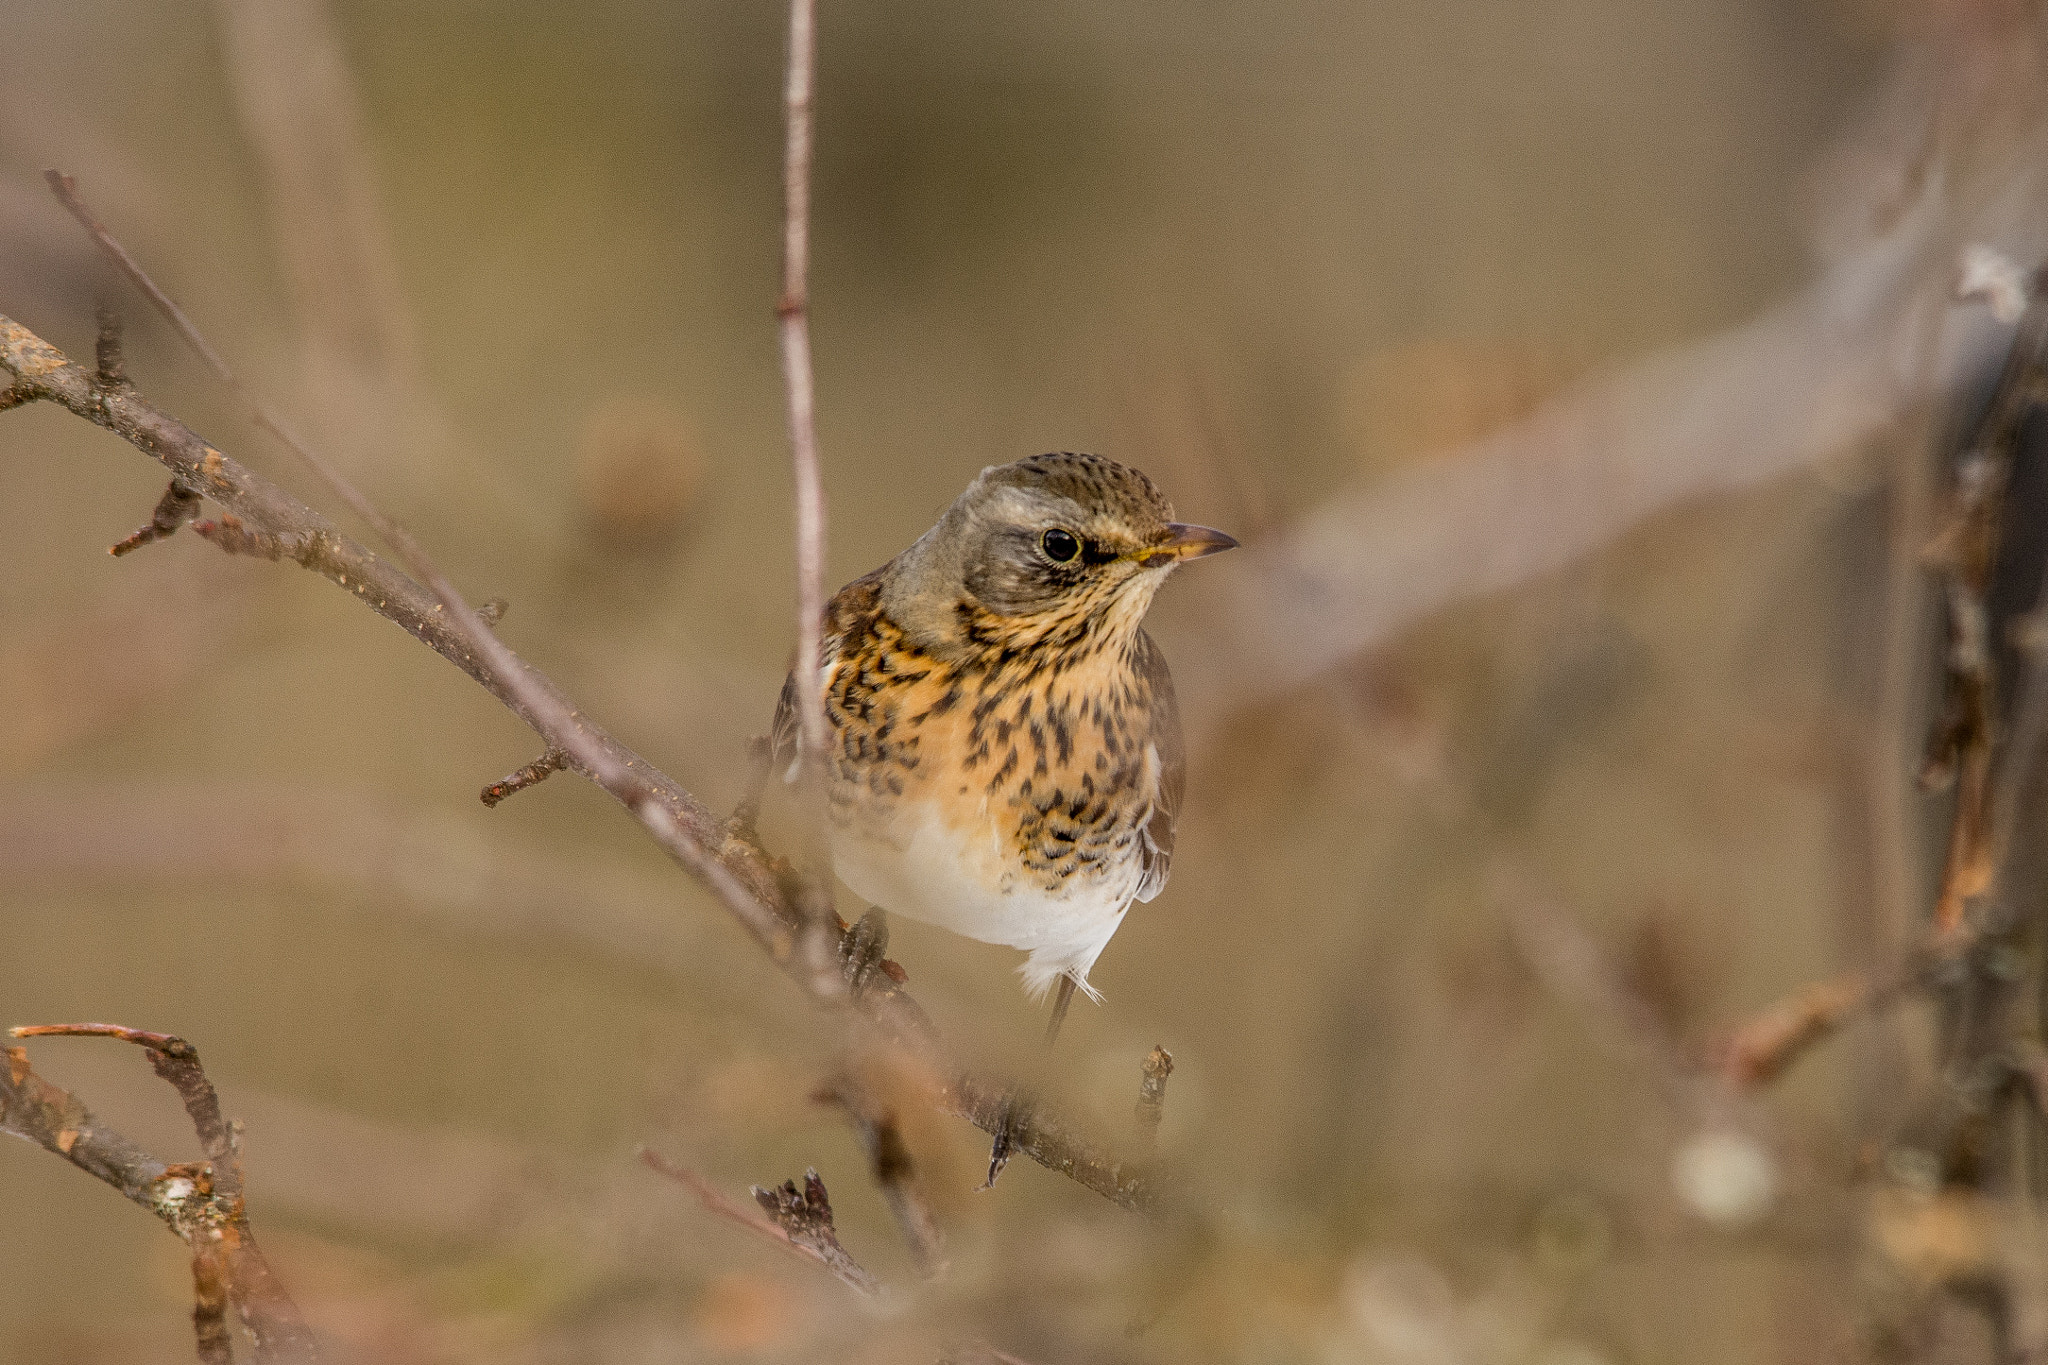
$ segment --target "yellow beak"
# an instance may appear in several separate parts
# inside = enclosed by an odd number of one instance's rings
[[[1150,567],[1163,561],[1178,562],[1200,558],[1235,547],[1240,543],[1224,532],[1203,526],[1178,523],[1168,523],[1169,538],[1134,555],[1140,563]]]

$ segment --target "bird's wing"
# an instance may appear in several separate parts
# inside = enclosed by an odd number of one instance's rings
[[[821,643],[821,665],[828,670],[849,641],[873,629],[873,621],[880,608],[881,569],[846,584],[828,603]],[[793,669],[784,679],[770,731],[771,772],[780,773],[785,781],[793,781],[799,748],[800,722],[796,707],[795,677]]]
[[[1164,886],[1168,878],[1175,839],[1175,829],[1185,787],[1186,757],[1174,687],[1164,656],[1146,632],[1139,631],[1137,668],[1150,689],[1152,725],[1150,743],[1157,756],[1158,772],[1151,813],[1141,836],[1142,875],[1135,898],[1149,903]]]

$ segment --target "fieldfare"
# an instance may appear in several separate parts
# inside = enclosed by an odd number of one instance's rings
[[[1140,624],[1156,592],[1175,565],[1235,546],[1224,532],[1175,522],[1170,504],[1145,474],[1100,456],[1057,452],[985,469],[929,531],[889,563],[840,589],[829,605],[823,636],[822,681],[828,737],[824,777],[833,868],[850,889],[876,906],[983,941],[1028,950],[1020,975],[1033,999],[1058,984],[1054,1032],[1075,987],[1097,999],[1087,977],[1133,900],[1151,901],[1167,881],[1186,771],[1179,717],[1166,660]],[[793,674],[784,685],[773,731],[772,760],[794,778],[798,731]]]

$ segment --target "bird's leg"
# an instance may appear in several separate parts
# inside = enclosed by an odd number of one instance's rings
[[[726,822],[729,832],[749,843],[757,843],[756,826],[765,789],[769,778],[772,761],[772,742],[768,736],[755,736],[748,743],[749,761],[748,777],[741,799]]]
[[[1046,1045],[1049,1049],[1055,1045],[1078,983],[1072,974],[1062,974],[1059,980],[1046,1034]]]
[[[988,1177],[982,1189],[991,1188],[1012,1156],[1015,1132],[1023,1102],[1013,1093],[1006,1098],[995,1127]],[[1046,1045],[1049,1050],[1055,1045],[1076,989],[1077,980],[1072,974],[1062,974],[1059,980],[1046,1034]]]

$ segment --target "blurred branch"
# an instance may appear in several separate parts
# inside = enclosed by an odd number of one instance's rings
[[[2048,391],[2048,304],[2041,299],[2044,271],[2028,275],[1983,247],[1965,251],[1958,298],[1984,297],[1993,307],[2020,310],[1996,387],[1956,461],[1945,522],[1923,554],[1923,564],[1940,577],[1946,618],[1946,642],[1941,667],[1943,702],[1926,739],[1922,786],[1954,786],[1954,796],[1941,879],[1930,918],[1930,940],[1883,973],[1855,973],[1803,988],[1735,1028],[1717,1052],[1725,1078],[1738,1085],[1767,1084],[1842,1024],[1907,992],[1956,975],[1936,968],[1962,968],[1966,977],[1983,931],[2001,932],[2001,926],[1969,923],[1971,906],[1996,892],[2000,869],[2011,861],[2019,800],[2048,728],[2048,670],[2039,667],[2040,641],[2023,638],[2018,642],[2017,721],[2010,734],[2000,735],[1996,628],[1989,599],[2000,564],[2021,423]],[[2048,597],[2037,590],[2031,610],[2038,614]],[[2018,623],[2037,632],[2038,615]]]
[[[195,1292],[194,1324],[200,1358],[210,1364],[229,1359],[224,1305],[230,1302],[251,1336],[258,1362],[297,1362],[317,1359],[317,1343],[256,1244],[246,1216],[237,1128],[223,1119],[216,1094],[192,1046],[178,1037],[103,1024],[17,1026],[13,1037],[70,1036],[111,1037],[146,1047],[153,1069],[179,1092],[208,1160],[200,1163],[165,1164],[100,1122],[76,1097],[35,1075],[24,1048],[7,1048],[7,1070],[0,1082],[0,1130],[38,1144],[107,1183],[163,1220],[192,1249]]]
[[[1946,202],[1931,192],[1909,207],[1887,233],[1845,256],[1798,297],[1729,332],[1661,352],[1576,387],[1528,419],[1473,445],[1337,494],[1203,590],[1223,594],[1219,614],[1236,634],[1233,649],[1212,651],[1214,671],[1191,673],[1181,692],[1198,731],[1232,706],[1296,686],[1448,605],[1561,569],[1669,507],[1762,483],[1846,450],[1892,424],[1928,396],[1947,391],[1985,344],[1984,329],[1953,339],[1937,366],[1901,364],[1930,308],[1947,308],[1951,231]]]
[[[1016,1356],[1000,1351],[984,1343],[967,1343],[948,1348],[941,1356],[935,1365],[1029,1365],[1029,1363]]]
[[[869,1159],[872,1176],[902,1234],[918,1275],[931,1280],[947,1269],[944,1235],[918,1181],[914,1162],[893,1111],[868,1088],[849,1076],[840,1076],[820,1096],[843,1107],[852,1119]]]
[[[1163,1120],[1166,1086],[1173,1069],[1173,1058],[1163,1047],[1155,1045],[1143,1063],[1140,1094],[1136,1106],[1136,1119],[1141,1138],[1148,1145],[1156,1141],[1157,1132]]]
[[[214,0],[223,62],[242,131],[256,153],[275,241],[301,324],[320,357],[362,369],[372,380],[388,384],[409,380],[413,361],[413,329],[377,191],[374,165],[364,136],[362,113],[344,51],[325,0]]]
[[[20,324],[0,315],[0,366],[29,399],[51,401],[131,442],[229,513],[205,532],[227,547],[292,560],[332,581],[456,665],[531,726],[578,770],[631,810],[663,849],[704,883],[780,966],[816,999],[835,1005],[834,992],[796,960],[801,918],[788,885],[787,866],[733,831],[690,793],[594,723],[546,678],[502,643],[412,541],[250,399],[261,423],[299,449],[345,501],[377,527],[430,587],[381,559],[292,495],[240,465],[127,386],[112,390]],[[860,997],[859,1008],[891,1041],[919,1053],[935,1076],[934,1098],[942,1109],[995,1133],[1003,1089],[957,1070],[941,1054],[929,1020],[891,974],[882,974]],[[1123,1164],[1054,1116],[1039,1113],[1017,1148],[1129,1209],[1143,1211],[1159,1196],[1157,1180],[1126,1175]],[[52,177],[60,194],[203,355],[218,360],[217,354],[94,219],[63,177]],[[219,363],[215,371],[232,384],[232,373]]]

